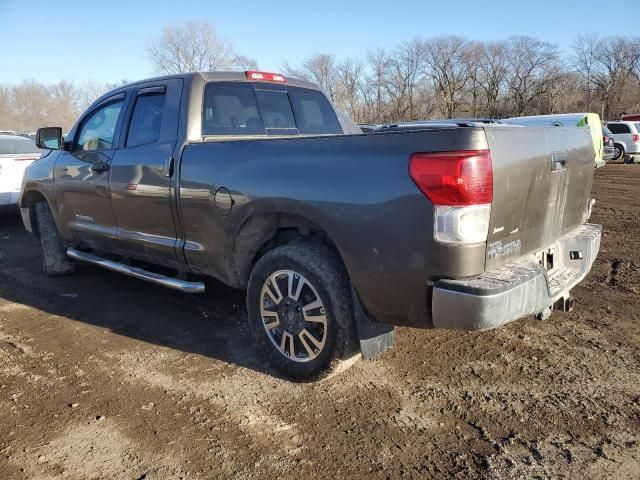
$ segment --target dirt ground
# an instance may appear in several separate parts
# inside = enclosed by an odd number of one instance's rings
[[[253,348],[245,323],[244,294],[221,286],[205,297],[188,296],[89,266],[66,278],[46,279],[40,272],[39,247],[13,216],[0,217],[0,479],[140,479],[271,478],[640,478],[640,165],[610,165],[597,171],[593,194],[597,200],[592,220],[605,226],[601,253],[591,275],[575,290],[576,308],[571,314],[555,313],[547,322],[525,319],[494,331],[476,333],[399,329],[396,347],[375,361],[360,361],[345,372],[318,383],[298,384],[287,382],[265,367]]]

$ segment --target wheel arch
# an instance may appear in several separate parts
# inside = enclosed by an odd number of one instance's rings
[[[241,226],[235,238],[233,253],[235,272],[238,283],[241,287],[246,287],[252,268],[261,257],[269,251],[277,247],[302,239],[327,245],[336,252],[346,271],[346,265],[339,248],[327,230],[317,223],[301,215],[281,212],[266,212],[251,216]]]
[[[39,229],[34,207],[37,203],[46,202],[50,208],[52,207],[44,195],[40,191],[33,189],[24,192],[21,196],[19,203],[20,208],[29,208],[29,220],[33,235],[40,239]]]

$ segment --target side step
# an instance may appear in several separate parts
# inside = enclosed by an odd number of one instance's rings
[[[83,252],[73,248],[68,248],[66,253],[70,258],[100,266],[109,270],[125,274],[126,275],[187,293],[204,293],[205,289],[205,282],[191,282],[182,280],[130,266],[114,261],[103,258],[92,254]]]

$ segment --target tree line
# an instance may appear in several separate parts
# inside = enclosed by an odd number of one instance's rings
[[[619,118],[621,114],[640,111],[640,37],[599,37],[593,34],[585,34],[576,38],[570,52],[562,54],[556,45],[529,36],[515,36],[504,40],[483,42],[470,40],[459,36],[445,36],[425,39],[419,38],[402,43],[390,50],[379,49],[368,52],[364,57],[339,60],[334,54],[316,54],[297,66],[284,65],[284,73],[318,83],[329,93],[338,106],[359,123],[378,123],[436,118],[473,117],[502,118],[514,116],[593,111],[605,119]]]
[[[495,41],[476,41],[453,35],[428,38],[417,37],[389,49],[373,49],[356,58],[342,58],[332,53],[318,53],[295,65],[285,63],[281,69],[283,74],[316,82],[329,94],[338,107],[359,123],[381,123],[436,118],[471,117],[501,118],[515,116],[572,112],[597,112],[604,119],[614,119],[625,113],[640,113],[640,37],[618,36],[600,37],[594,34],[584,34],[577,37],[568,52],[562,52],[557,45],[530,36],[515,36]],[[67,81],[46,85],[30,79],[16,85],[0,85],[0,129],[32,131],[42,125],[60,125],[67,130],[96,97],[118,85],[91,81],[78,85]],[[145,45],[145,55],[155,72],[167,74],[202,70],[241,70],[259,68],[256,60],[237,53],[231,42],[218,34],[209,22],[192,21],[166,27]]]

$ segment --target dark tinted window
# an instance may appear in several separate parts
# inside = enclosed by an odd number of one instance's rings
[[[303,134],[339,134],[343,132],[333,108],[324,95],[318,91],[295,87],[289,87],[288,91],[296,121],[298,131]]]
[[[258,110],[256,95],[250,83],[222,83],[208,83],[205,88],[203,111],[203,135],[252,135],[265,134],[264,126]]]
[[[113,148],[113,143],[116,126],[123,104],[123,100],[118,100],[100,107],[89,115],[83,122],[78,137],[76,144],[76,149],[90,151],[109,150]]]
[[[325,96],[319,91],[281,85],[270,87],[261,84],[256,91],[251,83],[213,82],[206,85],[205,89],[203,111],[203,135],[288,135],[300,133],[305,134],[339,134],[343,133],[340,123],[331,105]],[[259,88],[273,88],[268,90]]]
[[[622,124],[610,123],[611,124],[607,124],[607,126],[611,131],[612,133],[617,134],[630,133],[630,129],[626,124]]]
[[[296,124],[289,99],[285,91],[269,91],[257,90],[256,92],[264,125],[268,133],[276,133],[274,132],[269,132],[269,129],[286,130],[296,129]],[[297,131],[292,132],[276,132],[279,133],[297,133]]]
[[[159,140],[165,97],[165,93],[157,93],[153,94],[146,94],[138,96],[134,109],[128,133],[127,142],[127,146],[130,147],[151,143]]]
[[[10,138],[3,137],[5,138],[0,138],[0,155],[10,154],[14,154],[35,153],[41,152],[41,150],[37,148],[33,140],[20,137]]]

